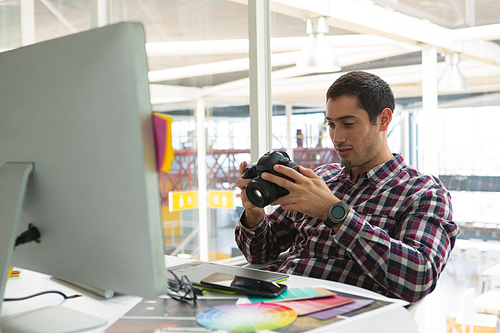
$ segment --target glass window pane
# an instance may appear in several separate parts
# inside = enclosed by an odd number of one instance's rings
[[[196,116],[197,112],[205,112],[205,125],[207,190],[228,191],[223,193],[232,198],[240,162],[246,159],[249,151],[248,84],[239,82],[248,77],[248,49],[247,6],[229,1],[132,1],[114,0],[112,4],[112,21],[139,21],[145,26],[153,108],[172,117],[172,141],[175,157],[170,172],[160,174],[166,253],[198,257],[200,252],[198,237],[200,213],[198,208],[170,211],[174,193],[185,191],[198,192],[198,144]],[[210,260],[229,258],[234,247],[234,228],[239,215],[235,208],[224,208],[221,200],[221,208],[208,208],[208,215]],[[241,86],[240,94],[235,96],[224,96],[234,87]],[[196,110],[197,98],[203,98],[205,110]],[[209,89],[226,84],[213,93]]]
[[[35,42],[39,42],[87,30],[90,28],[89,7],[89,1],[77,0],[58,0],[56,1],[35,1]]]
[[[21,23],[20,6],[19,1],[11,1],[0,5],[0,51],[6,50],[17,47],[21,46]]]

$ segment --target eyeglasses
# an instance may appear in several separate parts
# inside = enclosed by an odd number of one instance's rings
[[[188,302],[192,301],[196,303],[197,296],[196,296],[194,288],[192,284],[188,278],[183,274],[179,280],[177,275],[170,270],[167,270],[167,295],[176,300],[188,303]]]

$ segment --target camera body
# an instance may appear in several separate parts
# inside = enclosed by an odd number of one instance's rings
[[[292,181],[294,180],[278,172],[274,171],[273,167],[277,164],[283,165],[291,168],[299,172],[298,165],[291,161],[288,154],[284,152],[271,150],[263,155],[257,162],[250,165],[246,168],[242,176],[245,179],[252,179],[246,186],[245,190],[248,198],[253,205],[262,208],[268,205],[278,198],[289,194],[288,190],[284,188],[261,178],[261,175],[264,171]]]

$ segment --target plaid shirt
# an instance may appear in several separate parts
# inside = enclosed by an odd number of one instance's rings
[[[301,275],[346,283],[374,291],[387,296],[401,298],[414,303],[434,289],[440,274],[444,268],[459,232],[458,226],[452,222],[451,197],[438,178],[423,175],[405,163],[402,155],[396,155],[393,159],[366,172],[360,173],[354,183],[350,180],[350,170],[338,164],[323,165],[315,170],[337,197],[347,203],[351,208],[346,219],[338,232],[334,235],[321,219],[313,218],[295,211],[287,212],[280,207],[269,214],[253,229],[246,228],[239,222],[235,231],[237,244],[248,261],[255,264],[273,261],[266,269],[290,274]],[[289,250],[285,259],[277,260],[280,253]]]

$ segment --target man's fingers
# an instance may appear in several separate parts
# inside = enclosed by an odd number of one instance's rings
[[[236,184],[236,186],[240,188],[243,191],[248,183],[252,180],[250,179],[243,179],[241,178],[237,180],[235,184]]]
[[[309,178],[319,178],[319,176],[311,169],[300,166],[299,165],[299,170],[301,174]]]
[[[307,178],[319,178],[319,176],[315,174],[313,170],[299,166],[298,167],[300,172],[298,172],[292,168],[277,164],[273,166],[274,171],[278,172],[294,180],[295,183],[299,183],[303,181]],[[280,186],[287,188],[288,187],[284,185],[290,186],[290,181],[281,177],[267,173],[263,173],[261,177]]]
[[[282,165],[279,164],[275,164],[273,168],[274,170],[275,171],[280,173],[284,175],[297,181],[302,177],[303,177],[300,173],[293,169],[289,167]]]
[[[294,183],[280,176],[277,176],[266,172],[261,174],[261,178],[273,183],[279,186],[286,188],[292,183],[292,184]]]
[[[242,175],[243,174],[245,170],[248,165],[249,164],[245,161],[244,161],[240,163],[239,170],[240,175]]]

